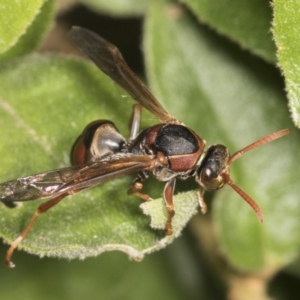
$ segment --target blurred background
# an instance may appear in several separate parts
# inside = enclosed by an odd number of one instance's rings
[[[140,262],[131,261],[123,252],[108,252],[93,258],[88,258],[82,261],[50,258],[39,258],[21,251],[16,251],[17,268],[10,270],[0,265],[0,293],[3,299],[83,299],[81,298],[110,300],[117,299],[127,300],[142,299],[204,299],[208,300],[235,299],[278,299],[287,300],[300,298],[300,282],[299,261],[295,263],[296,253],[271,268],[263,263],[253,271],[249,268],[239,268],[239,263],[231,259],[226,259],[227,251],[219,245],[214,232],[212,215],[204,216],[198,213],[189,223],[179,238],[166,248],[147,256]],[[59,0],[56,4],[47,29],[37,50],[41,53],[54,52],[81,55],[66,38],[66,32],[74,25],[90,29],[100,34],[119,48],[131,68],[143,78],[147,78],[144,60],[143,43],[144,23],[147,16],[147,1],[131,1],[131,9],[117,10],[118,5],[107,6],[107,1],[85,1],[79,2]],[[284,84],[278,70],[274,71],[272,54],[269,61],[256,51],[244,54],[240,57],[248,56],[245,60],[251,60],[275,72],[275,81],[283,100],[284,96],[283,90]],[[210,30],[202,21],[196,26],[203,27],[227,48],[243,52],[235,43],[234,39],[222,36]],[[4,243],[0,249],[0,257],[4,257],[8,246]],[[187,6],[175,3],[183,10],[192,15]],[[178,189],[188,190],[189,186],[180,183]],[[207,198],[208,202],[214,197],[210,194]],[[196,22],[197,17],[188,15]],[[10,60],[2,56],[3,62]],[[265,1],[267,6],[271,13],[268,1]],[[290,118],[285,111],[285,119]],[[245,236],[249,232],[243,228]],[[195,188],[193,182],[190,187]],[[238,208],[234,213],[238,214]]]

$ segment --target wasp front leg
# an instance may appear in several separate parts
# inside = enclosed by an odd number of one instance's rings
[[[205,201],[204,198],[203,193],[204,195],[204,191],[201,187],[197,192],[198,199],[201,210],[202,213],[205,214],[206,214],[207,210],[207,206]]]

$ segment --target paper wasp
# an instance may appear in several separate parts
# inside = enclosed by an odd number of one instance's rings
[[[4,203],[42,199],[49,199],[44,203],[40,205],[25,229],[11,245],[7,252],[6,264],[11,267],[15,266],[10,260],[15,249],[28,234],[39,215],[45,212],[66,197],[109,180],[134,173],[138,174],[127,194],[137,196],[146,201],[151,200],[150,196],[140,193],[144,182],[150,173],[160,181],[166,182],[163,194],[168,214],[168,218],[165,227],[167,236],[172,234],[172,219],[175,213],[173,206],[173,195],[176,179],[184,179],[194,176],[199,185],[198,197],[202,212],[206,213],[206,207],[203,197],[203,190],[216,190],[227,184],[233,188],[254,210],[261,222],[263,219],[262,212],[255,202],[231,180],[229,167],[231,163],[246,152],[254,148],[290,133],[288,129],[282,130],[267,136],[253,143],[232,155],[225,146],[218,144],[212,145],[205,152],[205,141],[192,130],[187,127],[167,112],[128,66],[117,48],[93,32],[75,26],[68,34],[69,38],[77,45],[79,49],[95,63],[97,67],[125,90],[137,103],[134,108],[130,137],[128,141],[121,135],[113,123],[107,120],[97,120],[88,125],[73,145],[71,156],[72,166],[20,178],[0,184],[0,200]],[[161,123],[139,131],[141,107],[147,108]]]

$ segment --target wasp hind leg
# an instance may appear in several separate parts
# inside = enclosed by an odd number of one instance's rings
[[[11,268],[15,267],[14,263],[11,260],[14,251],[18,246],[26,237],[32,228],[36,221],[39,216],[47,211],[52,207],[58,203],[64,198],[70,194],[63,194],[59,196],[49,200],[39,206],[26,227],[23,231],[13,242],[9,248],[6,254],[5,262],[7,266]]]

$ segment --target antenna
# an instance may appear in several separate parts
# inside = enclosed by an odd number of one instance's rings
[[[238,151],[229,157],[228,162],[228,166],[233,162],[240,157],[245,153],[253,149],[263,145],[279,138],[289,133],[290,131],[289,129],[285,129],[268,135],[260,139],[253,143]],[[222,173],[221,175],[225,183],[232,187],[253,209],[258,217],[260,222],[262,223],[263,221],[263,215],[261,210],[257,203],[248,195],[232,181],[231,177],[230,179],[229,171]]]

